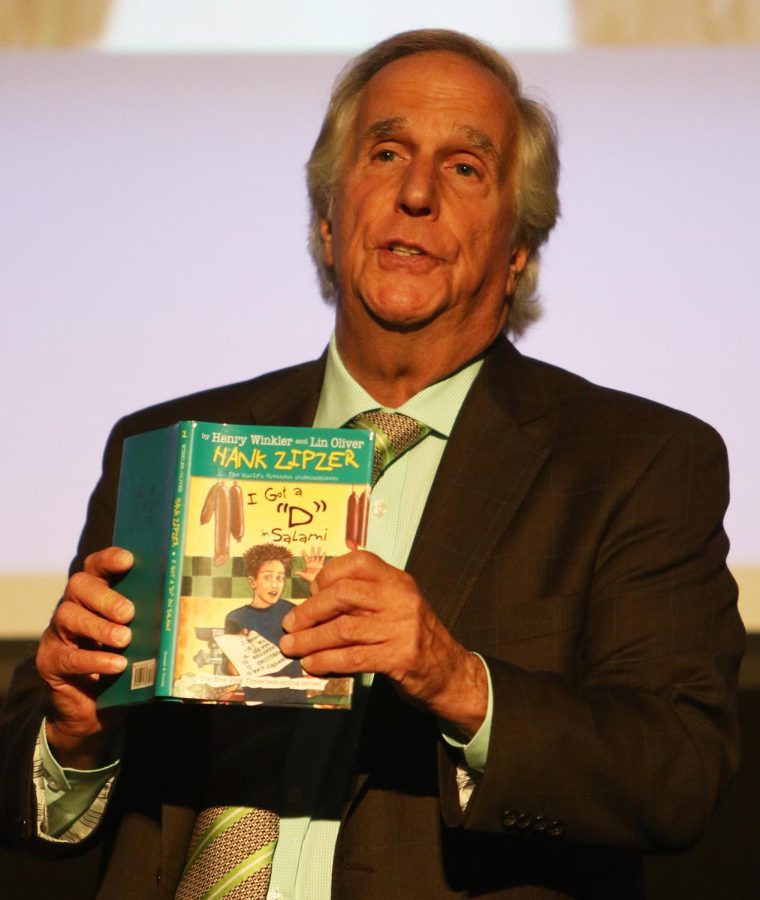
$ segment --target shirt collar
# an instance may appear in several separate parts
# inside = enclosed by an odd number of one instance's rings
[[[449,437],[462,404],[484,360],[480,356],[457,372],[425,388],[412,397],[396,410],[420,421],[444,437]],[[340,357],[334,333],[330,340],[322,389],[314,423],[315,427],[341,427],[357,414],[373,409],[389,409],[380,406],[362,386],[351,376]]]

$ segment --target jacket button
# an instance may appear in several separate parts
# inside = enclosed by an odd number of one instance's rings
[[[563,822],[559,820],[555,820],[548,824],[546,831],[548,834],[554,837],[558,837],[564,834],[566,826]]]
[[[501,818],[501,824],[506,829],[510,829],[514,828],[518,821],[520,815],[517,811],[507,810],[503,814]]]
[[[516,824],[517,829],[524,831],[528,830],[533,823],[533,818],[529,815],[523,813],[518,816]]]
[[[155,880],[157,885],[160,885],[162,880],[162,870],[160,866],[159,866],[156,871]]]
[[[546,831],[549,824],[548,820],[543,816],[537,816],[534,820],[532,826],[532,830],[537,833],[542,833]]]

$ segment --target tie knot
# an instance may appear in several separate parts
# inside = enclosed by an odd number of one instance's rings
[[[392,413],[376,410],[362,413],[348,422],[346,427],[355,428],[362,428],[372,431],[376,435],[374,453],[372,484],[374,486],[382,473],[392,462],[423,439],[430,432],[430,428],[413,418],[400,413]]]

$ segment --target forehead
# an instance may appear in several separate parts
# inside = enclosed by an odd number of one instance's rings
[[[284,571],[284,564],[279,560],[275,560],[271,559],[269,560],[265,560],[260,566],[258,572],[268,571]]]
[[[503,152],[514,142],[517,125],[517,108],[508,88],[489,71],[477,63],[455,53],[435,51],[406,56],[393,61],[376,73],[363,90],[357,110],[357,129],[360,137],[377,122],[398,119],[401,125],[431,131],[477,131],[488,134]]]

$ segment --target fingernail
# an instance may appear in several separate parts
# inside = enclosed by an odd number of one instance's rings
[[[131,638],[131,633],[130,629],[124,626],[115,626],[112,630],[112,640],[115,645],[128,644]]]
[[[120,549],[114,556],[114,563],[120,567],[127,567],[132,565],[133,561],[133,556],[128,550]]]
[[[289,635],[284,635],[280,641],[280,648],[283,653],[289,653],[292,649],[294,644],[294,640],[293,636]]]
[[[118,616],[126,618],[134,616],[134,604],[125,598],[116,602],[115,611]]]
[[[282,623],[283,627],[287,630],[290,630],[294,624],[295,620],[295,614],[291,611],[283,618]]]
[[[112,667],[114,672],[121,672],[125,670],[127,665],[127,659],[123,656],[113,655],[112,660]]]

